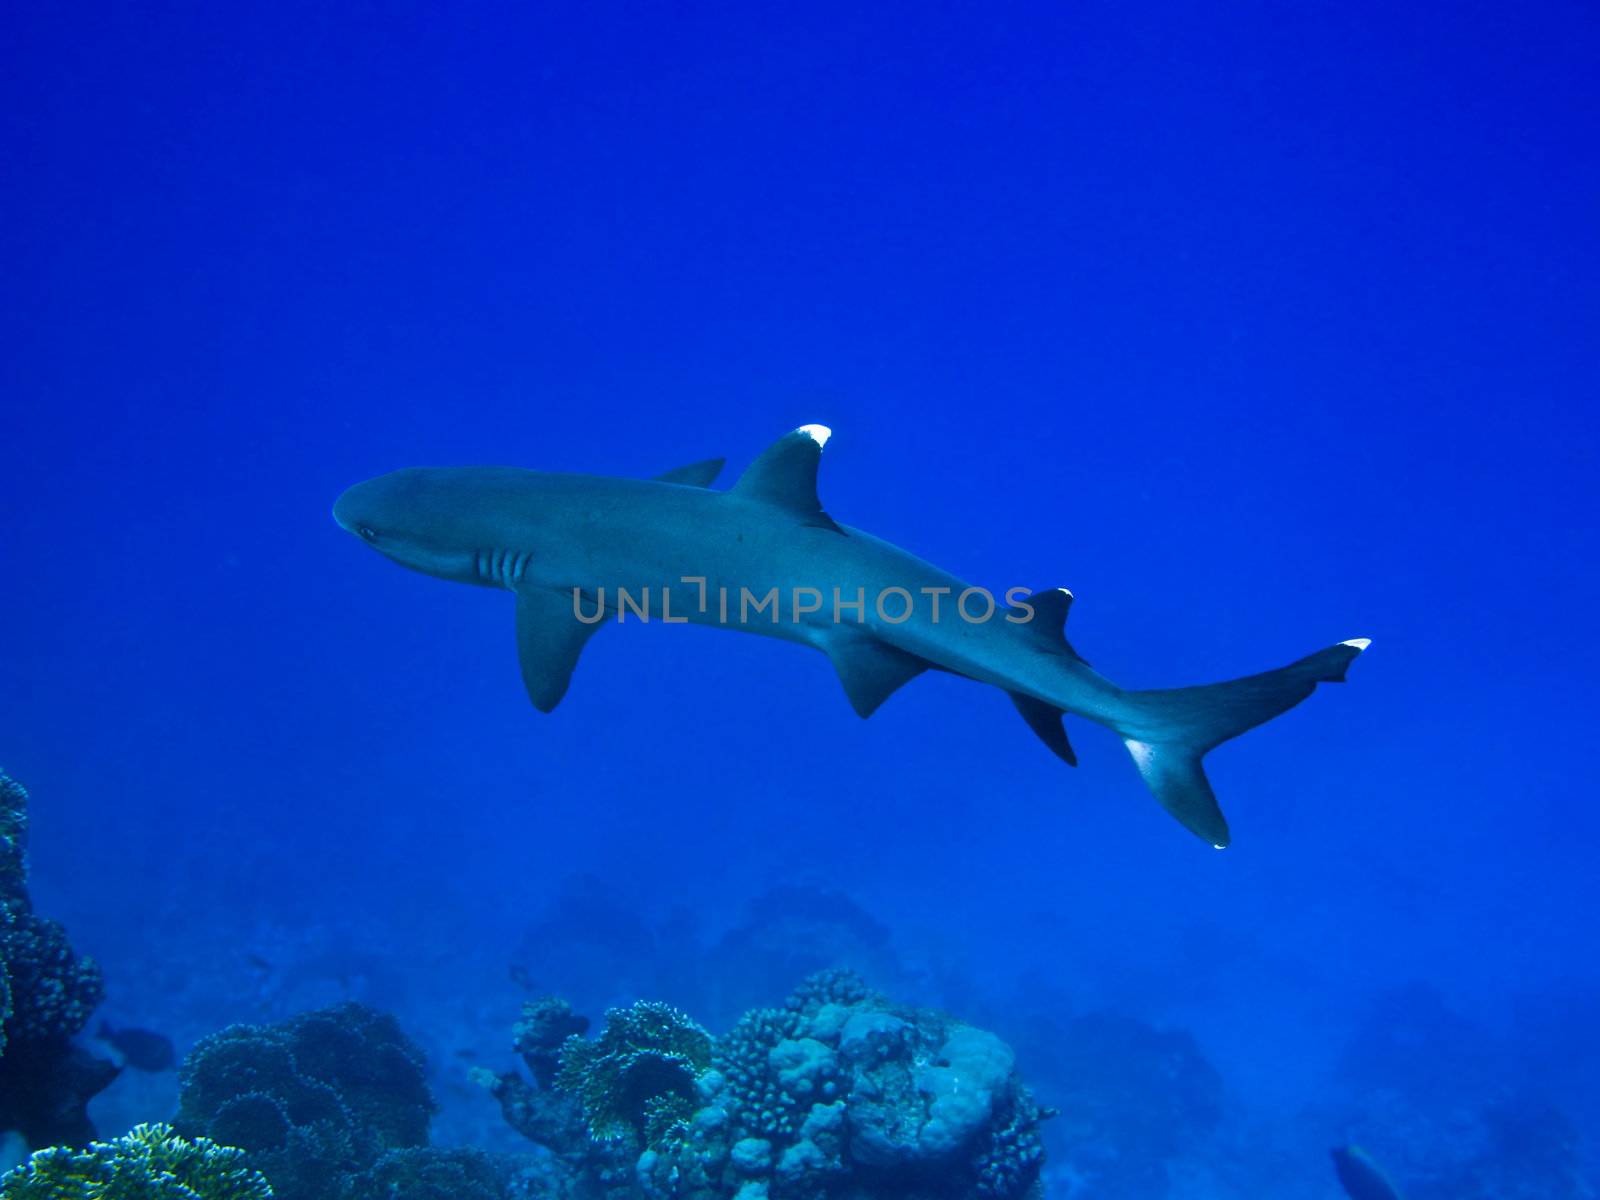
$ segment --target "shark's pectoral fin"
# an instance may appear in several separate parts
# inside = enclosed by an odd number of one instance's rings
[[[685,465],[662,473],[654,477],[656,481],[706,488],[714,482],[726,462],[722,456]]]
[[[519,660],[522,677],[530,699],[536,708],[547,713],[554,709],[567,691],[571,675],[585,644],[602,622],[597,619],[592,624],[579,620],[572,593],[529,587],[516,592],[516,622]],[[585,604],[584,613],[591,611],[590,604]]]
[[[931,666],[926,660],[895,648],[865,633],[857,633],[840,626],[828,639],[824,646],[835,668],[852,706],[860,717],[867,718],[898,688]]]
[[[832,433],[821,425],[806,425],[784,436],[770,446],[745,471],[730,491],[735,495],[765,503],[792,513],[804,524],[843,534],[843,530],[824,511],[817,495],[817,472],[823,447]]]
[[[1067,764],[1074,766],[1078,765],[1077,757],[1069,741],[1063,725],[1063,711],[1023,693],[1009,692],[1009,696],[1020,714],[1032,730],[1049,749]]]

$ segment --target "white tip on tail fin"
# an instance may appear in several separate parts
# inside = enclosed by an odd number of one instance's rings
[[[1213,685],[1131,693],[1136,711],[1118,729],[1145,782],[1165,808],[1187,828],[1219,849],[1229,843],[1228,827],[1200,763],[1208,750],[1286,711],[1310,695],[1318,683],[1343,681],[1347,667],[1370,643],[1370,639],[1358,638],[1342,642],[1276,670]]]

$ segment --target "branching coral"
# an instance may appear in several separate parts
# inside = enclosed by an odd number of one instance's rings
[[[123,1137],[107,1142],[95,1142],[83,1150],[56,1148],[36,1152],[26,1163],[0,1181],[0,1200],[266,1200],[273,1194],[263,1174],[249,1167],[242,1152],[203,1138],[188,1142],[164,1125],[140,1125]]]
[[[554,1086],[577,1095],[592,1137],[603,1140],[632,1137],[643,1146],[693,1110],[697,1097],[695,1081],[711,1060],[711,1037],[680,1011],[662,1003],[640,1002],[628,1008],[609,1010],[602,1035],[592,1042],[575,1035],[565,1042]]]

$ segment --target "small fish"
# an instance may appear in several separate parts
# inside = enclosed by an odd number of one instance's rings
[[[245,962],[254,969],[264,972],[270,972],[273,968],[273,964],[261,956],[252,952],[247,952],[244,956]]]
[[[1351,1200],[1402,1200],[1399,1191],[1365,1151],[1354,1145],[1335,1148],[1331,1153],[1338,1179]]]
[[[171,1069],[176,1063],[176,1054],[172,1041],[163,1035],[146,1029],[129,1027],[113,1030],[107,1022],[102,1021],[98,1035],[99,1039],[108,1043],[121,1053],[126,1065],[142,1071],[157,1072]]]
[[[509,968],[509,975],[510,981],[522,988],[531,990],[533,984],[530,976],[526,968],[519,964],[511,964]]]

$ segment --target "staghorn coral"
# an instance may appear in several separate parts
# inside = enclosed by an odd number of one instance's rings
[[[0,1200],[251,1200],[267,1200],[273,1193],[264,1176],[247,1165],[242,1152],[203,1138],[188,1142],[164,1125],[140,1125],[124,1136],[108,1142],[95,1142],[82,1151],[58,1147],[40,1151],[0,1181]]]
[[[322,1200],[332,1184],[371,1170],[387,1152],[425,1146],[434,1103],[425,1082],[423,1059],[391,1016],[348,1002],[268,1026],[232,1026],[199,1042],[182,1065],[178,1129],[187,1136],[202,1135],[244,1149],[272,1182],[276,1194],[291,1200]]]

